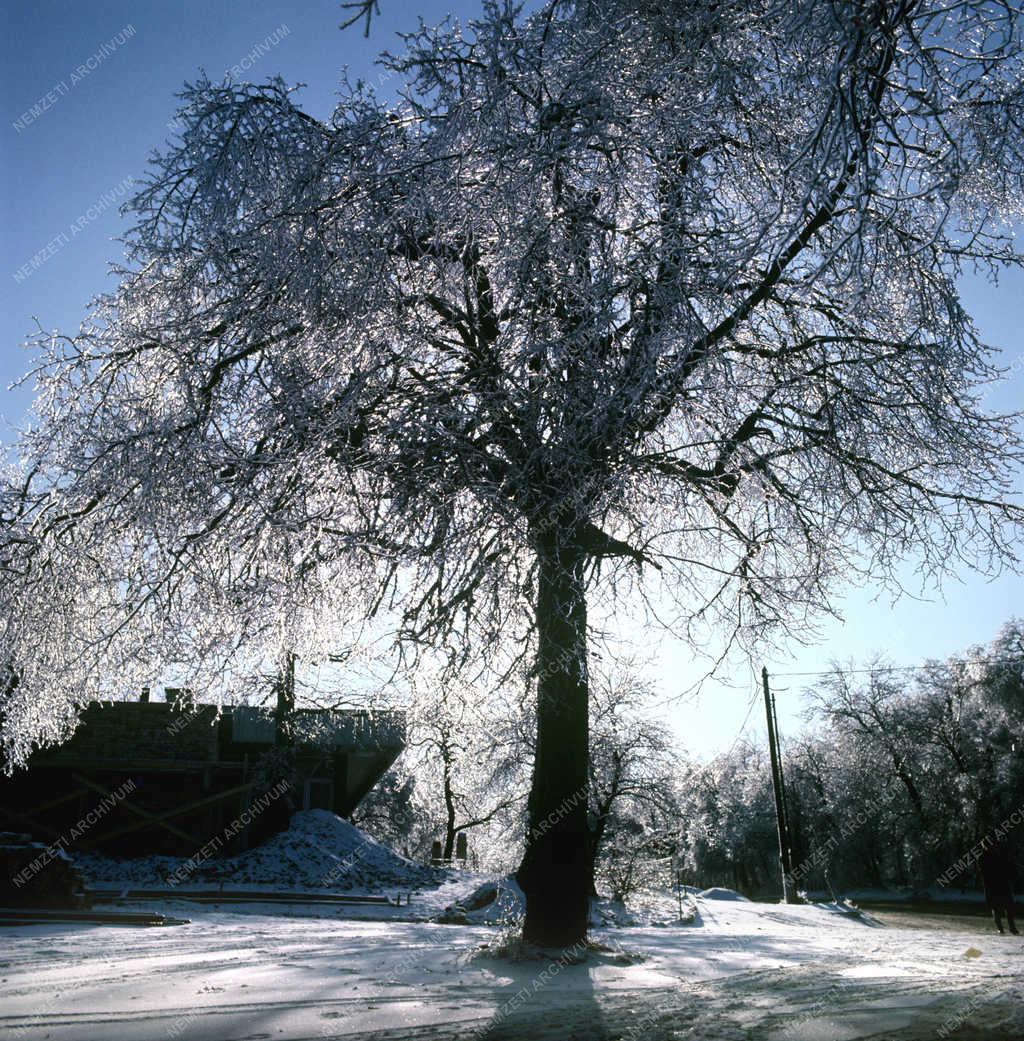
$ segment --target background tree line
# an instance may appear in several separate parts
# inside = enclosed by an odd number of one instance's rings
[[[932,887],[982,838],[1024,805],[1024,621],[1013,619],[987,645],[912,669],[894,668],[880,658],[861,666],[834,667],[811,689],[806,729],[783,741],[784,769],[797,888],[815,891],[861,887]],[[773,895],[779,888],[778,852],[767,750],[745,738],[705,763],[675,751],[669,730],[651,713],[652,689],[633,662],[609,669],[594,668],[588,817],[595,891],[620,898],[648,885],[668,885],[677,879],[696,886],[728,886],[752,896]],[[411,857],[425,859],[435,838],[450,850],[458,830],[468,832],[471,868],[513,872],[520,856],[532,737],[529,706],[447,688],[413,712],[409,751],[360,809],[358,822]],[[953,889],[974,887],[976,880],[969,866],[950,880]],[[1011,846],[1022,847],[1024,835],[1011,837]]]

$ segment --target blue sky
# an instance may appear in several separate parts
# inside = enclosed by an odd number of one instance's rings
[[[148,153],[163,142],[176,108],[175,92],[202,69],[215,79],[237,66],[243,78],[260,80],[275,74],[308,85],[301,96],[305,109],[322,118],[331,112],[341,67],[348,66],[351,77],[375,78],[373,58],[382,47],[396,48],[395,31],[414,27],[418,15],[433,23],[450,11],[465,19],[478,10],[476,2],[422,1],[411,8],[396,0],[384,0],[368,41],[358,31],[337,29],[344,15],[336,0],[305,0],[300,5],[279,0],[152,0],[148,2],[17,0],[6,6],[0,75],[3,81],[0,159],[3,233],[0,269],[0,383],[4,387],[28,369],[31,359],[19,346],[37,319],[45,329],[76,330],[91,295],[110,286],[107,265],[120,256],[118,207],[144,169]],[[900,664],[915,664],[927,657],[941,657],[990,638],[1009,615],[1022,613],[1022,579],[1011,575],[990,582],[966,574],[946,583],[945,600],[932,591],[896,602],[872,589],[847,589],[835,602],[845,620],[823,622],[821,636],[806,648],[793,643],[790,656],[774,653],[764,661],[777,679],[782,729],[795,729],[804,679],[780,674],[825,669],[830,659],[862,658],[879,649]],[[995,288],[978,279],[965,280],[963,294],[987,339],[1005,349],[1004,363],[1013,369],[1011,379],[989,395],[994,408],[1020,407],[1024,399],[1024,276],[1016,271]],[[705,753],[730,745],[740,731],[755,689],[752,673],[740,667],[732,684],[709,684],[700,699],[672,702],[665,710],[682,741],[692,751]],[[641,647],[666,698],[680,694],[696,677],[688,647],[660,634],[648,649]],[[32,392],[0,390],[1,440],[11,442],[10,424],[22,423]],[[759,734],[760,716],[756,705],[749,722],[752,736]]]

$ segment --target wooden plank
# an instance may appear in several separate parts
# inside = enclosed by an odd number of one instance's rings
[[[115,912],[104,912],[80,909],[24,908],[0,908],[0,926],[18,926],[34,924],[61,924],[68,923],[105,924],[121,926],[167,926],[189,924],[190,920],[170,917],[155,913]]]
[[[197,848],[204,844],[194,836],[164,821],[156,820],[155,815],[134,804],[129,799],[121,799],[118,804],[130,812],[146,820],[146,822],[167,831],[172,834],[187,841]],[[72,776],[79,783],[107,796],[113,796],[112,792],[82,775],[76,773]],[[84,848],[104,841],[104,836],[98,836],[94,841],[82,845]]]
[[[172,888],[168,889],[90,890],[90,894],[96,903],[118,903],[129,900],[170,899],[186,900],[203,903],[224,903],[261,902],[281,904],[322,904],[399,906],[400,896],[393,898],[386,895],[360,895],[301,893],[292,892],[282,893],[269,890],[193,890]]]
[[[149,821],[144,820],[110,833],[106,833],[96,841],[103,842],[129,834],[162,821],[169,820],[209,804],[223,800],[253,787],[253,783],[249,782],[215,794],[155,816]]]
[[[79,787],[73,791],[64,795],[59,798],[43,804],[31,808],[26,812],[30,814],[42,812],[46,810],[51,809],[84,793],[86,789]]]
[[[165,772],[174,773],[185,773],[200,772],[205,769],[240,771],[244,769],[243,760],[225,760],[145,759],[112,757],[102,758],[90,756],[53,754],[46,757],[32,757],[31,770],[61,770],[86,769],[99,772],[104,771],[135,773]]]

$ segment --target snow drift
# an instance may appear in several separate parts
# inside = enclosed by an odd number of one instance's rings
[[[749,898],[731,889],[719,887],[714,887],[701,891],[698,896],[706,900],[733,901],[749,902]]]

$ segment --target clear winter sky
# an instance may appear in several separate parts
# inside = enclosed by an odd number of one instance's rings
[[[436,23],[450,11],[464,20],[478,9],[473,0],[383,0],[368,42],[358,29],[338,30],[345,16],[336,0],[10,0],[5,4],[1,72],[2,259],[0,263],[0,409],[2,442],[9,445],[31,399],[31,390],[5,388],[30,366],[30,356],[19,348],[36,317],[45,329],[76,330],[91,295],[110,286],[107,263],[120,257],[118,206],[131,191],[128,179],[143,174],[147,154],[166,139],[179,88],[202,68],[215,80],[236,66],[240,78],[258,81],[275,74],[307,85],[300,97],[306,110],[323,119],[332,111],[340,68],[375,83],[374,57],[381,48],[398,48],[395,31],[415,27],[417,16]],[[825,669],[831,659],[861,659],[880,649],[898,664],[912,665],[988,640],[1011,614],[1024,614],[1024,580],[1011,574],[990,582],[966,574],[946,584],[945,601],[932,590],[925,600],[877,598],[875,589],[850,589],[836,601],[845,622],[824,622],[820,639],[803,648],[794,642],[791,657],[775,653],[764,662],[777,679],[780,720],[784,732],[797,727],[801,691],[809,680],[781,674]],[[1024,277],[1015,272],[996,288],[974,278],[964,282],[964,295],[988,340],[1003,347],[1012,379],[989,395],[993,407],[1019,407],[1024,401]],[[687,749],[705,755],[730,746],[741,730],[756,689],[751,671],[740,666],[733,672],[733,684],[708,684],[698,700],[677,700],[664,708]],[[660,633],[642,653],[649,659],[663,696],[677,695],[696,678],[688,648]],[[747,724],[753,737],[763,728],[757,703]]]

